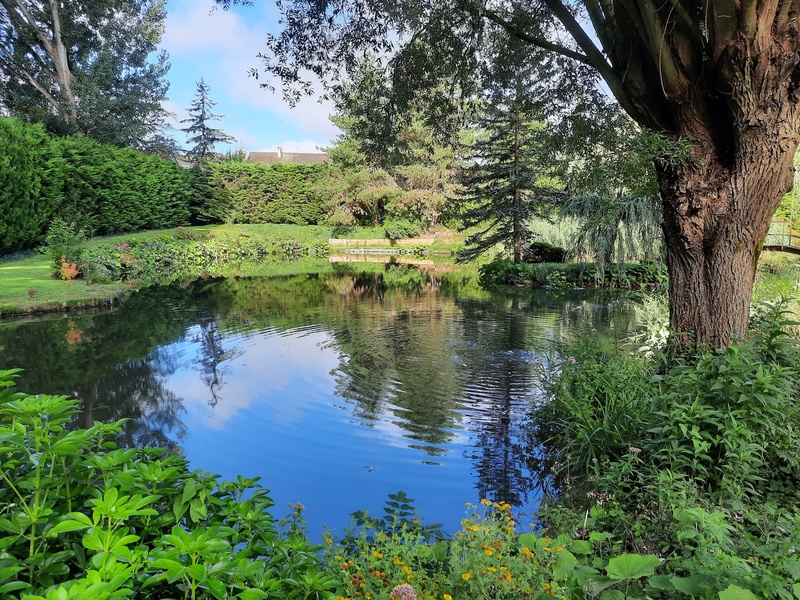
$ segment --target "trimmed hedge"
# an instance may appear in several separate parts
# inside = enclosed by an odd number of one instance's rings
[[[132,149],[103,145],[83,137],[67,137],[53,140],[53,144],[63,159],[65,167],[61,174],[60,187],[62,216],[77,223],[93,235],[103,235],[148,229],[159,229],[187,225],[189,221],[189,186],[183,169],[176,164],[156,156],[143,154]]]
[[[216,214],[225,213],[225,221],[232,223],[250,223],[254,224],[273,223],[312,225],[320,223],[326,214],[322,200],[313,192],[313,185],[328,174],[328,167],[324,164],[286,164],[266,165],[242,162],[222,162],[208,164],[211,187],[224,190],[224,194],[217,195],[213,201],[219,206],[206,209],[207,213]]]
[[[28,125],[14,119],[0,117],[0,255],[33,247],[39,242],[51,218],[59,205],[60,198],[54,194],[53,173],[61,171],[61,165],[53,150],[50,139],[42,125]]]
[[[189,224],[190,185],[183,169],[173,162],[130,149],[101,144],[81,136],[57,138],[47,135],[41,125],[33,125],[11,118],[0,118],[0,255],[34,247],[42,242],[45,233],[55,215],[94,235],[167,228]]]

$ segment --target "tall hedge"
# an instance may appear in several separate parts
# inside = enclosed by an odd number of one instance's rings
[[[209,163],[210,182],[213,187],[224,190],[224,196],[217,196],[217,202],[224,203],[225,220],[234,223],[267,223],[318,224],[325,216],[325,208],[322,201],[313,191],[314,184],[329,173],[326,164],[285,164],[267,165],[243,162]]]
[[[60,199],[52,184],[52,173],[60,171],[59,160],[53,151],[49,138],[41,125],[29,125],[11,118],[0,118],[0,255],[32,247],[39,243],[49,221],[58,207]]]
[[[189,192],[184,170],[175,163],[130,149],[104,145],[84,137],[67,137],[53,140],[58,153],[63,159],[64,169],[59,183],[62,200],[61,211],[66,219],[73,220],[95,236],[145,229],[165,228],[189,224]]]
[[[184,169],[170,161],[130,149],[101,144],[84,137],[53,138],[46,133],[41,125],[33,125],[11,118],[0,118],[0,255],[32,247],[40,243],[52,218],[57,215],[96,235],[172,227],[189,223],[190,186]]]

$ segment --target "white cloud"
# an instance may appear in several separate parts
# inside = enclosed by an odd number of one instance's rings
[[[315,98],[304,98],[294,109],[284,102],[280,90],[272,92],[259,86],[262,81],[250,76],[249,70],[261,67],[257,54],[265,50],[265,35],[275,17],[267,20],[268,11],[257,11],[254,7],[241,13],[212,10],[214,3],[209,0],[171,0],[168,6],[168,15],[163,45],[170,55],[173,65],[171,93],[176,94],[180,102],[188,102],[195,90],[187,90],[188,81],[204,78],[211,88],[211,98],[218,103],[214,110],[225,117],[220,123],[220,127],[235,136],[249,149],[276,148],[283,137],[281,129],[286,128],[286,136],[301,140],[299,147],[313,150],[318,146],[327,146],[339,131],[329,120],[328,116],[333,110],[332,103],[319,103]]]

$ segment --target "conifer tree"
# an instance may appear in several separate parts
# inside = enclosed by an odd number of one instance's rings
[[[235,143],[235,138],[229,135],[222,130],[210,127],[207,122],[221,119],[223,115],[213,114],[212,109],[217,104],[208,97],[210,88],[202,78],[197,84],[196,96],[188,112],[189,118],[181,120],[181,123],[189,123],[188,127],[180,129],[188,135],[187,143],[194,145],[187,153],[191,161],[197,163],[202,163],[206,162],[215,155],[215,144],[220,143]]]
[[[465,207],[462,217],[463,228],[480,226],[480,230],[468,237],[459,259],[471,260],[502,242],[511,249],[515,264],[523,259],[523,243],[530,237],[526,223],[532,216],[544,216],[551,197],[556,191],[552,174],[555,154],[545,112],[556,104],[554,96],[549,96],[536,89],[537,82],[542,80],[552,68],[552,59],[504,34],[501,41],[510,58],[499,57],[492,62],[485,76],[488,85],[473,122],[475,141],[466,147],[465,166],[460,175],[461,191],[457,198]]]

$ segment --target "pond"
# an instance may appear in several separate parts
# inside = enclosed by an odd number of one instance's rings
[[[412,497],[426,524],[441,523],[447,532],[457,531],[467,503],[484,498],[508,501],[528,520],[537,507],[536,476],[526,435],[531,409],[542,398],[537,379],[553,340],[576,335],[619,335],[632,327],[632,310],[610,296],[542,290],[485,291],[467,274],[392,264],[367,267],[346,264],[280,277],[234,277],[202,280],[140,290],[114,310],[0,322],[0,368],[21,367],[20,390],[74,395],[83,401],[77,425],[128,418],[119,442],[128,446],[160,445],[186,455],[192,467],[230,478],[259,476],[276,503],[275,516],[287,515],[289,503],[303,503],[311,539],[320,539],[325,525],[341,533],[353,511],[363,509],[379,515],[389,494],[402,490]]]

